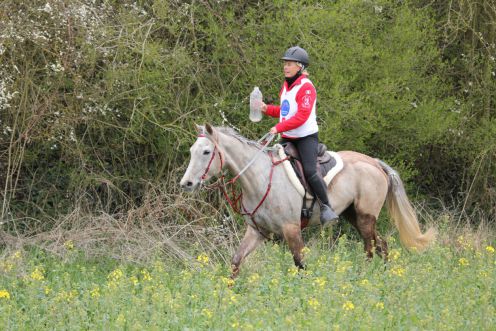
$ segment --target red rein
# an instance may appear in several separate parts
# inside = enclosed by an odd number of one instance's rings
[[[219,184],[208,186],[208,188],[219,188],[222,192],[227,202],[235,212],[241,215],[245,215],[250,217],[257,230],[263,235],[258,226],[254,218],[255,214],[264,202],[270,192],[273,174],[275,167],[288,159],[287,157],[278,161],[274,160],[273,154],[269,150],[269,154],[271,158],[271,167],[269,177],[269,182],[265,194],[252,212],[248,212],[241,201],[243,193],[241,192],[236,198],[236,194],[234,185],[241,175],[238,174],[225,183],[225,176],[223,172],[219,179],[222,182]],[[211,158],[204,173],[201,177],[202,182],[206,178],[216,154],[214,153],[218,153],[220,161],[220,168],[222,173],[224,161],[221,153],[215,145]],[[230,197],[227,191],[227,185],[231,185],[232,189],[231,192],[232,197]],[[200,137],[204,137],[204,135],[200,135]]]

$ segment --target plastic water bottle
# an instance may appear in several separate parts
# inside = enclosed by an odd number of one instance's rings
[[[262,118],[262,114],[261,110],[262,104],[262,94],[259,88],[255,87],[251,93],[250,96],[250,110],[249,119],[253,122],[259,122]]]

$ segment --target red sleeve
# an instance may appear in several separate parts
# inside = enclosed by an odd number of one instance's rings
[[[313,85],[307,82],[301,87],[296,96],[296,100],[298,107],[297,113],[292,117],[286,121],[281,122],[276,125],[276,128],[279,133],[294,129],[300,126],[306,122],[310,115],[313,107],[316,101],[316,91]]]
[[[277,117],[277,119],[280,115],[280,106],[276,105],[267,105],[267,109],[266,114],[269,116],[273,117]]]

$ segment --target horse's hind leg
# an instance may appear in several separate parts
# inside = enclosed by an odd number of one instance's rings
[[[364,249],[368,258],[373,258],[373,246],[377,254],[387,260],[387,242],[381,238],[377,233],[376,228],[376,223],[377,219],[376,216],[369,214],[364,214],[359,212],[357,215],[355,226],[364,240]]]
[[[372,250],[373,242],[376,238],[375,229],[376,218],[374,216],[362,213],[357,212],[355,207],[352,203],[342,214],[357,230],[363,239],[364,241],[364,248],[368,258],[372,258],[373,254]]]
[[[375,227],[376,219],[373,215],[357,213],[357,216],[355,226],[362,237],[364,241],[364,249],[366,253],[368,259],[373,258],[373,253],[372,249],[373,245],[373,242],[376,238]]]
[[[283,233],[284,237],[287,242],[290,249],[292,253],[295,265],[300,269],[303,269],[304,267],[302,259],[302,249],[304,248],[304,244],[301,232],[300,224],[285,224],[283,227]]]
[[[264,239],[261,233],[252,227],[247,225],[247,229],[238,249],[232,259],[232,273],[231,277],[234,278],[238,276],[239,272],[239,268],[244,258],[252,252]]]

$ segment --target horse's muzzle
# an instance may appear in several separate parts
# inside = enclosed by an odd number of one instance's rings
[[[198,186],[199,182],[195,183],[191,182],[193,181],[186,180],[185,181],[181,181],[180,185],[183,190],[187,192],[191,192],[195,190]]]

